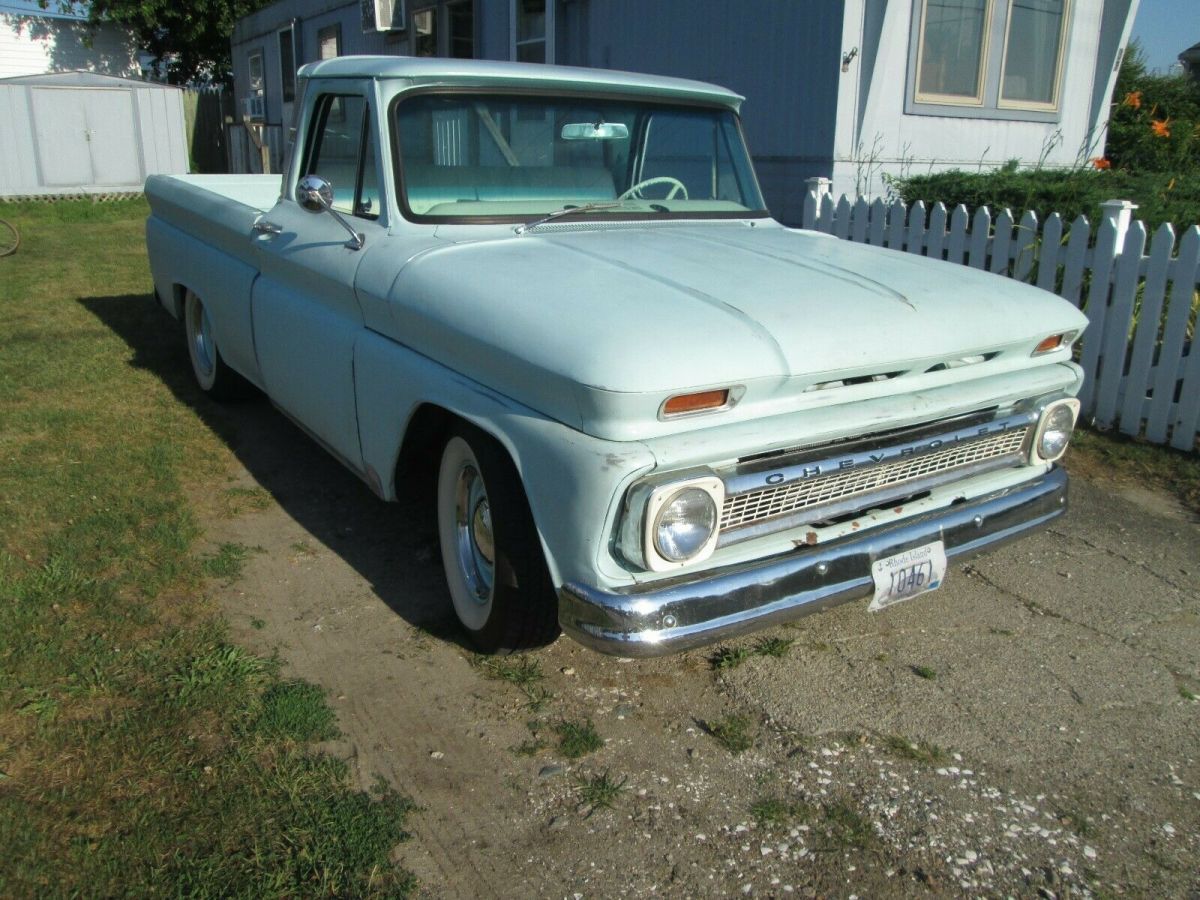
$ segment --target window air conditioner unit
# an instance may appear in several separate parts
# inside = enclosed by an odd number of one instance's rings
[[[265,108],[264,97],[260,94],[256,94],[243,99],[243,115],[253,121],[261,121],[265,120]]]
[[[384,32],[403,31],[405,27],[405,0],[361,0],[362,23],[364,32]]]

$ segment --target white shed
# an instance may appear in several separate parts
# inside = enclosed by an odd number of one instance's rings
[[[189,168],[181,89],[170,86],[84,72],[68,72],[0,79],[0,198],[140,192],[148,175],[186,173]]]

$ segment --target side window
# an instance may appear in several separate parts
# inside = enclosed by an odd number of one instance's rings
[[[333,209],[352,215],[369,218],[378,218],[380,207],[376,161],[368,106],[362,96],[340,95],[326,95],[319,99],[311,147],[303,174],[315,174],[329,182],[333,191]]]

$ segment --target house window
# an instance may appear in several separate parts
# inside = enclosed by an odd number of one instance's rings
[[[1025,105],[1056,108],[1066,19],[1066,0],[1014,0],[1009,13],[1000,99],[1001,105]]]
[[[414,56],[427,57],[474,58],[475,37],[473,0],[456,0],[413,11],[411,18],[410,31],[411,39],[410,51]]]
[[[992,118],[1054,119],[1060,107],[1060,93],[1070,0],[914,0],[909,101],[905,112],[941,115],[973,115]]]
[[[438,55],[437,14],[436,8],[429,8],[413,12],[413,20],[411,42],[411,51],[414,56],[421,57],[433,57]]]
[[[296,68],[294,54],[293,35],[291,27],[278,32],[280,69],[281,74],[282,98],[284,103],[294,102],[295,94]]]
[[[250,53],[247,58],[248,70],[248,91],[243,112],[253,120],[265,120],[265,87],[263,54],[261,50],[257,50]]]
[[[318,32],[317,42],[318,46],[318,59],[323,60],[335,58],[341,55],[341,26],[336,24],[321,28]]]
[[[982,76],[986,47],[989,0],[925,0],[922,19],[918,67],[918,99],[933,102],[981,103],[982,99]]]
[[[510,0],[510,31],[512,35],[511,59],[523,62],[554,63],[554,0]]]

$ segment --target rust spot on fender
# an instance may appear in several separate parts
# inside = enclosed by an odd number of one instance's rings
[[[851,529],[855,530],[859,529],[861,527],[859,522],[854,520],[851,524]]]
[[[898,506],[894,508],[893,512],[897,513],[898,514],[903,512],[904,507],[902,506]]]

